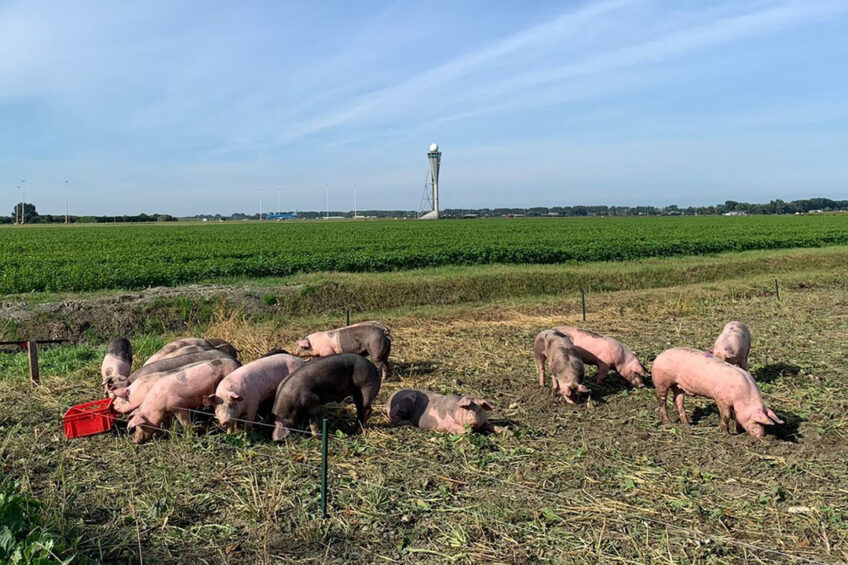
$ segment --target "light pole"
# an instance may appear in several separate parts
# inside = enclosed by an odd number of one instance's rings
[[[280,204],[281,190],[282,189],[278,188],[278,194],[277,205],[278,203],[277,210],[276,214],[280,214],[281,212]]]
[[[356,219],[357,215],[357,186],[358,185],[354,184],[354,210],[353,219]]]
[[[262,199],[262,195],[263,189],[259,188],[259,220],[261,223],[262,217],[262,206],[263,208]]]
[[[25,179],[21,179],[21,184],[22,195],[21,202],[21,222],[20,220],[21,225],[25,224]]]
[[[19,202],[15,204],[14,212],[15,214],[15,225],[18,225],[20,222],[21,198],[22,200],[21,193],[21,186],[17,185],[17,189],[16,196]]]
[[[328,220],[329,216],[329,184],[325,184],[326,196],[326,217]]]
[[[66,180],[64,181],[65,185],[65,224],[69,224],[68,205],[68,188],[69,182],[70,181]]]

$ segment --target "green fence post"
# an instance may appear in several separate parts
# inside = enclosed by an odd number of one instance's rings
[[[581,286],[581,292],[582,314],[582,320],[586,322],[586,309],[585,292],[583,288]]]
[[[322,517],[327,519],[327,480],[328,458],[328,450],[327,419],[322,419],[322,463],[321,470],[322,474],[321,481],[321,495]]]

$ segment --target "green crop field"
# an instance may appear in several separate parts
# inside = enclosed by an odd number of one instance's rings
[[[631,259],[774,248],[813,247],[848,243],[848,215],[811,216],[506,219],[439,222],[395,221],[353,222],[317,222],[118,226],[94,226],[9,228],[0,230],[0,295],[37,291],[82,291],[176,285],[236,277],[286,276],[297,273],[323,271],[385,271],[451,265],[556,263]]]

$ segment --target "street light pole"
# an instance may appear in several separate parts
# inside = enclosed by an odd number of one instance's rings
[[[25,179],[20,180],[22,184],[21,186],[22,190],[21,213],[21,222],[20,220],[21,225],[25,224]]]
[[[21,195],[21,186],[17,184],[16,191],[16,198],[19,201],[15,205],[14,211],[15,217],[14,225],[18,225],[20,223]]]

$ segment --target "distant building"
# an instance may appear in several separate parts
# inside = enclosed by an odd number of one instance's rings
[[[747,216],[746,212],[736,210],[738,211],[732,211],[726,212],[722,215],[727,216]]]

